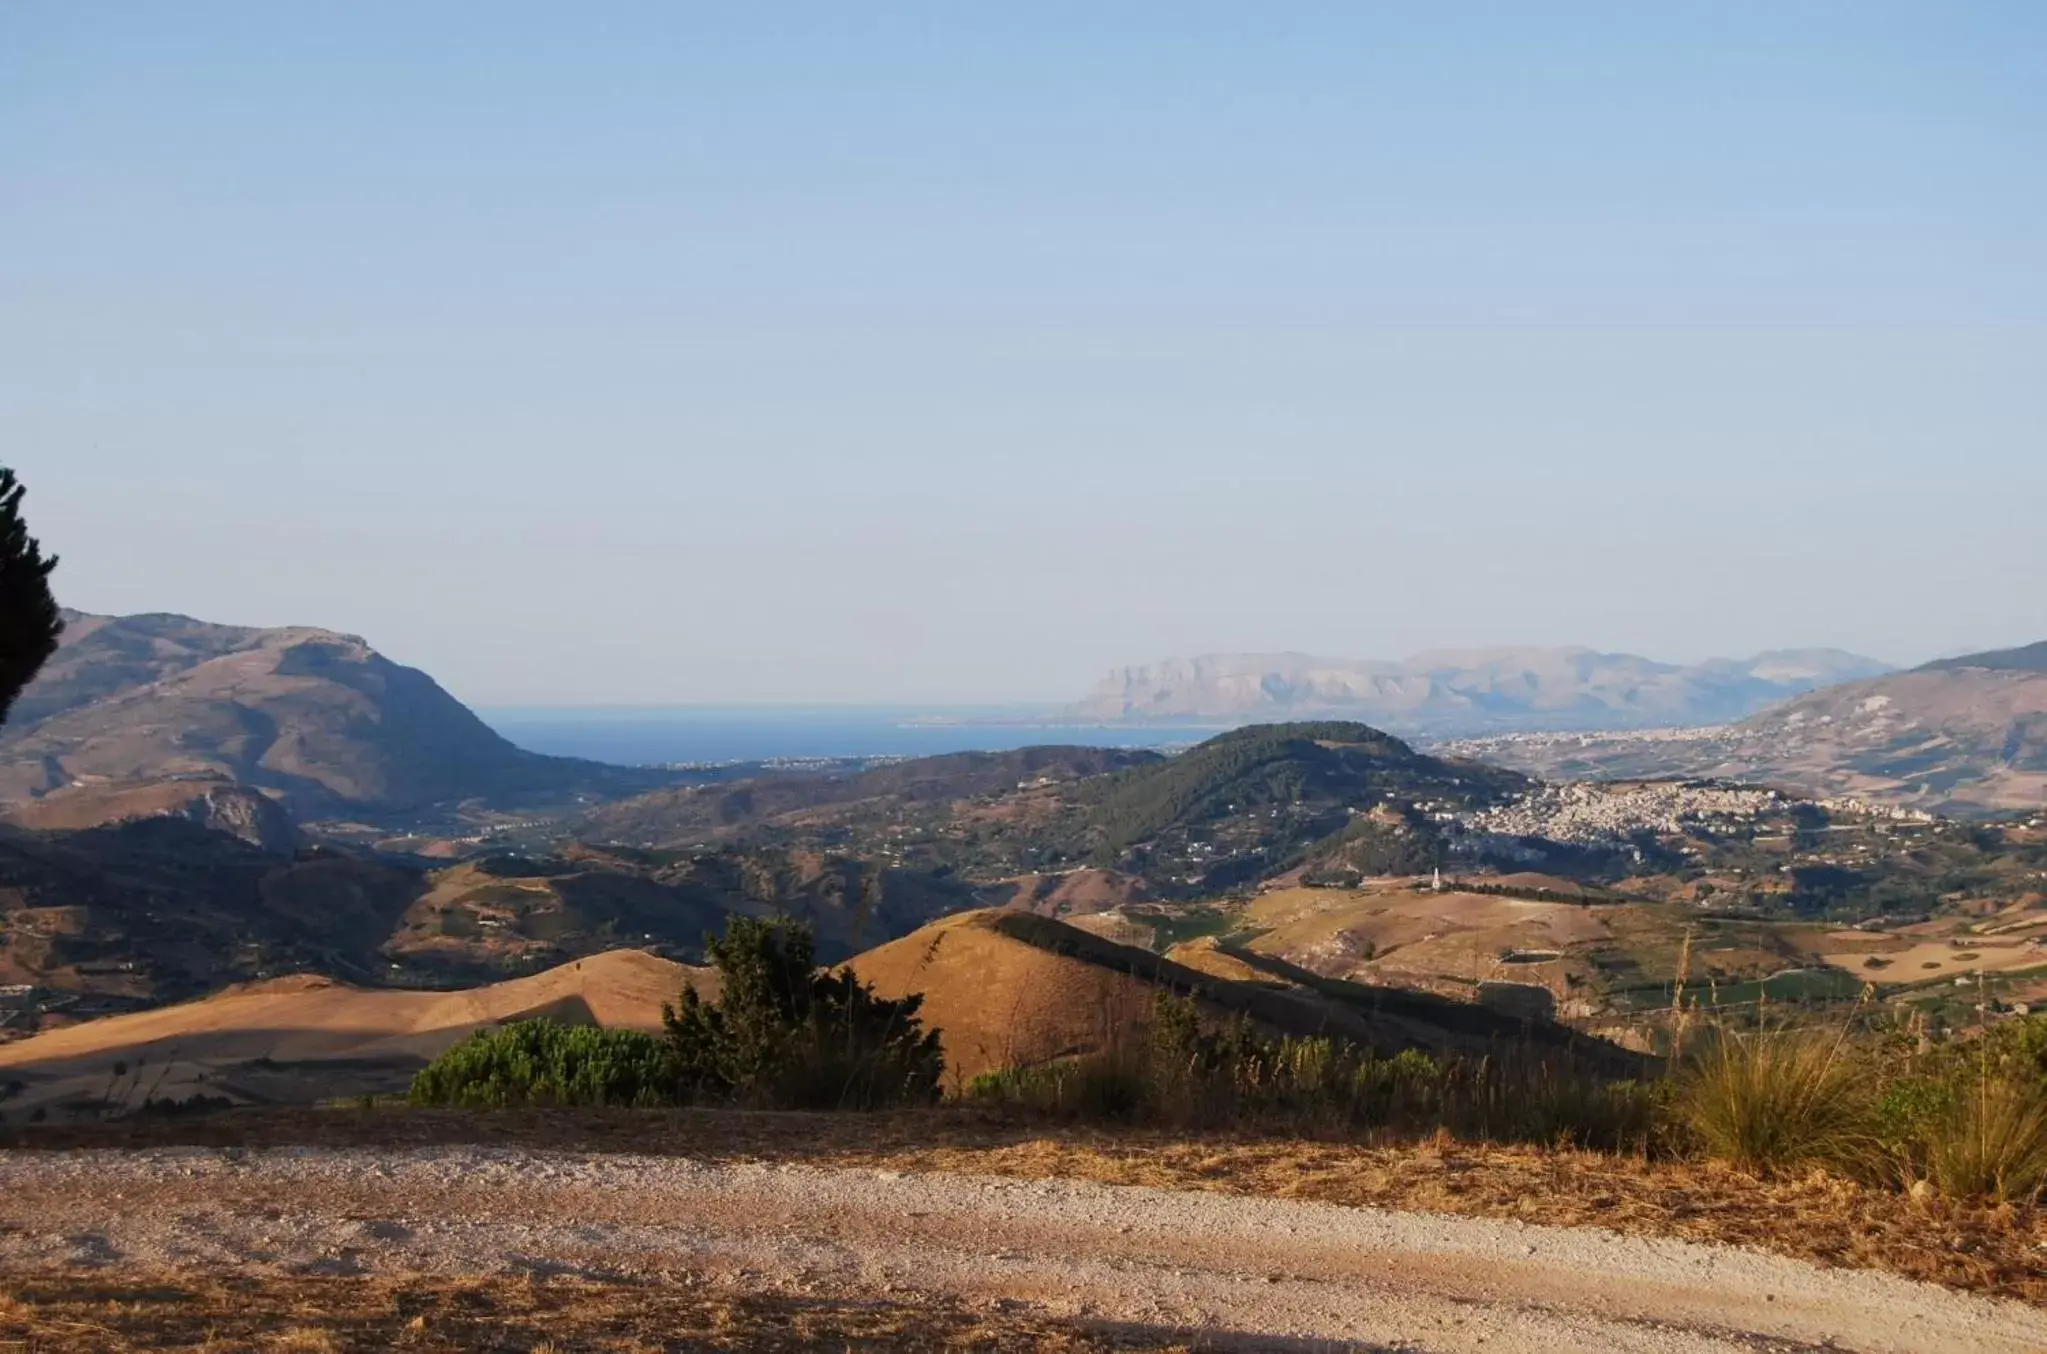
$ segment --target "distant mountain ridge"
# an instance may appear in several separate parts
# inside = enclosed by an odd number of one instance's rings
[[[218,625],[166,613],[111,618],[68,611],[59,651],[21,697],[0,736],[0,801],[21,801],[73,786],[191,776],[222,776],[273,795],[302,816],[347,811],[402,812],[474,798],[514,800],[570,796],[582,790],[626,794],[669,782],[663,775],[524,752],[493,731],[424,672],[391,662],[358,637],[313,627],[259,628]]]
[[[2009,649],[1982,652],[1927,663],[1916,671],[1939,671],[1971,668],[2007,671],[2047,673],[2047,640]]]
[[[1834,649],[1772,650],[1744,660],[1717,659],[1686,666],[1578,647],[1527,647],[1425,652],[1399,661],[1330,659],[1295,653],[1206,655],[1114,670],[1067,716],[1112,722],[1267,721],[1315,715],[1354,717],[1397,732],[1441,734],[1526,729],[1637,728],[1732,722],[1806,691],[1894,671],[1880,661]]]

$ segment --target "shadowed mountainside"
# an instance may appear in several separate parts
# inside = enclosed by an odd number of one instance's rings
[[[1038,746],[1003,752],[961,752],[891,763],[850,774],[780,773],[713,785],[667,788],[596,808],[579,819],[579,831],[586,839],[677,846],[700,844],[756,828],[786,826],[804,815],[920,809],[977,797],[998,796],[1023,786],[1052,785],[1160,763],[1159,753],[1109,748]]]
[[[267,850],[288,852],[302,843],[302,834],[289,813],[266,794],[222,777],[205,776],[157,780],[104,782],[69,786],[14,805],[0,817],[19,826],[43,830],[80,830],[160,817],[176,817],[229,834]]]

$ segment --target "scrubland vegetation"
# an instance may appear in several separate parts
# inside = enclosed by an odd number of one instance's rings
[[[922,1030],[917,996],[887,1001],[846,971],[820,972],[809,932],[798,925],[733,918],[707,949],[722,978],[722,995],[710,1003],[685,987],[678,1006],[664,1009],[665,1038],[635,1031],[566,1027],[547,1020],[518,1021],[474,1034],[418,1073],[410,1089],[413,1105],[446,1107],[726,1105],[782,1109],[868,1109],[936,1101],[943,1065],[937,1033]]]
[[[1671,1058],[1632,1077],[1530,1041],[1467,1054],[1383,1053],[1350,1038],[1274,1036],[1243,1015],[1219,1023],[1189,999],[1161,988],[1149,1007],[1091,1052],[988,1071],[955,1088],[962,1102],[1025,1121],[1390,1142],[1430,1139],[1577,1148],[1653,1161],[1712,1159],[1765,1179],[1818,1169],[1871,1186],[2029,1206],[2047,1190],[2047,1018],[2007,1021],[1940,1042],[1861,1008],[1826,1025],[1801,1024],[1765,1007],[1736,1022],[1678,1006]],[[685,991],[662,1036],[522,1021],[477,1034],[421,1071],[411,1088],[414,1105],[451,1107],[729,1105],[758,1109],[872,1109],[935,1104],[943,1083],[942,1032],[923,1029],[919,997],[885,1000],[847,971],[818,972],[807,933],[792,925],[737,920],[709,950],[724,980],[716,1003]]]

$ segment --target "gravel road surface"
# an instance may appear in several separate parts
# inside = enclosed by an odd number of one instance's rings
[[[0,1152],[0,1271],[88,1266],[142,1272],[241,1267],[327,1273],[564,1274],[734,1286],[784,1294],[1025,1305],[1051,1315],[1151,1330],[1189,1328],[1210,1348],[1505,1352],[1843,1350],[2036,1354],[2047,1349],[2047,1312],[1867,1272],[1837,1271],[1739,1249],[1498,1222],[1128,1187],[773,1165],[710,1165],[672,1157],[568,1154],[466,1147],[384,1152],[325,1149]]]

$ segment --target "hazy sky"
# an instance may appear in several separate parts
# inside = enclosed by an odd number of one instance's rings
[[[20,469],[67,604],[350,629],[478,703],[1058,699],[1113,665],[1193,652],[1283,648],[1362,658],[1443,645],[1578,642],[1680,659],[1829,643],[1900,661],[2047,635],[2047,5],[2013,4],[1197,5],[0,3],[0,458]]]

